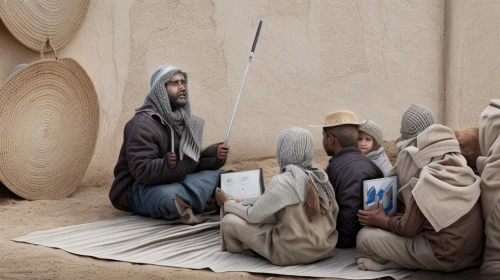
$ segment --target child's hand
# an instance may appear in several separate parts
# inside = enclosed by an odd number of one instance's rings
[[[176,155],[175,153],[167,152],[167,163],[169,167],[173,169],[174,168],[176,167]]]
[[[372,211],[358,210],[358,212],[357,216],[359,221],[361,225],[365,226],[369,226],[376,227],[384,229],[388,229],[388,224],[389,218],[386,214],[384,210],[382,202],[380,202],[379,205],[378,209]]]
[[[230,199],[228,195],[223,191],[219,188],[217,188],[215,193],[215,197],[216,201],[219,206],[223,206],[225,202],[229,201]]]

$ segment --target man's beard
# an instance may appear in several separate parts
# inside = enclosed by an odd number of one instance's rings
[[[178,99],[181,93],[176,97],[171,97],[173,96],[168,95],[171,107],[174,112],[176,110],[182,108],[187,104],[187,92],[182,92],[185,94],[186,102],[184,103],[180,103],[179,104]]]

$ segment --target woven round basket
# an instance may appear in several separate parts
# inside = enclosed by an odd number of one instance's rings
[[[77,189],[93,155],[99,127],[99,108],[97,95],[93,83],[84,69],[74,59],[65,58],[57,60],[41,60],[22,68],[11,75],[0,89],[0,180],[10,190],[23,198],[31,200],[44,199],[58,199],[68,196]]]
[[[0,17],[7,28],[16,39],[29,48],[36,51],[50,51],[49,47],[45,44],[49,38],[51,42],[56,50],[66,44],[76,33],[80,27],[85,17],[88,10],[90,0],[0,0]]]

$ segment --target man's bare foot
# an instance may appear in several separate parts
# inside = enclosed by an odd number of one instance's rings
[[[389,262],[385,264],[381,264],[369,258],[358,258],[357,261],[359,269],[364,270],[375,271],[379,271],[389,269],[399,268],[403,268],[403,267],[393,262]]]

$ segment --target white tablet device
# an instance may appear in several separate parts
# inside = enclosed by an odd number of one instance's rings
[[[258,169],[226,172],[220,174],[220,187],[223,191],[227,193],[230,198],[242,199],[261,196],[264,190],[263,178],[263,174],[262,169]]]

